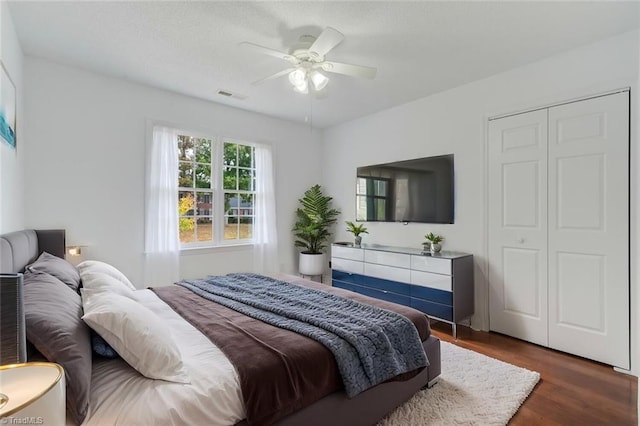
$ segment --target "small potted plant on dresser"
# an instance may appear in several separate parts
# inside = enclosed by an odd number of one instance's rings
[[[340,211],[331,207],[332,198],[323,194],[320,185],[314,185],[304,193],[303,198],[299,199],[301,206],[296,211],[296,220],[293,229],[296,238],[295,246],[303,249],[299,255],[299,274],[304,275],[322,275],[325,264],[323,250],[331,234],[329,229],[337,220]]]
[[[368,231],[364,224],[360,224],[356,225],[355,223],[350,221],[346,221],[347,231],[353,234],[355,238],[354,240],[354,244],[357,248],[361,246],[362,237],[360,235],[365,233],[368,234]]]
[[[440,235],[431,233],[426,234],[425,237],[427,241],[423,243],[426,252],[427,244],[429,247],[429,251],[432,253],[437,253],[441,251],[441,243],[445,238]]]

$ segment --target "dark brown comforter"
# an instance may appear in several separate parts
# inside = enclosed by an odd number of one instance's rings
[[[166,303],[204,334],[225,353],[235,367],[239,375],[248,423],[252,425],[270,424],[342,388],[342,383],[335,360],[331,352],[320,343],[291,331],[281,329],[244,315],[201,297],[181,286],[170,286],[151,289]],[[410,319],[415,324],[422,341],[430,336],[429,322],[424,314],[411,308],[375,299],[292,276],[278,274],[276,278],[329,292],[400,313]],[[414,374],[403,375],[400,379],[411,378]]]

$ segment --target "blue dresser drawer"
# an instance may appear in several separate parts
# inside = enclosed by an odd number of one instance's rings
[[[345,289],[374,298],[408,306],[411,306],[411,300],[409,296],[379,290],[357,285],[346,282],[334,280],[332,283],[333,287]]]
[[[411,306],[411,300],[409,296],[399,294],[391,292],[379,290],[361,286],[353,286],[358,289],[352,290],[365,295],[375,298],[399,304],[407,306]]]
[[[376,289],[386,292],[391,292],[402,295],[410,296],[410,291],[411,285],[409,284],[378,278],[352,273],[345,272],[337,270],[332,270],[332,279],[354,284],[369,288]]]
[[[435,317],[449,321],[453,321],[453,310],[452,306],[443,305],[436,303],[426,301],[421,299],[411,298],[411,304],[410,306],[431,316]]]
[[[414,285],[412,285],[410,290],[410,294],[412,298],[417,298],[446,305],[453,306],[453,293],[449,291]]]
[[[348,283],[356,284],[361,282],[362,278],[359,274],[350,273],[336,270],[332,270],[332,280],[337,280],[342,281]]]
[[[410,296],[410,291],[411,285],[409,284],[384,279],[366,276],[360,276],[360,282],[357,282],[357,284],[387,292],[391,292],[403,295]]]
[[[337,280],[336,281],[335,276],[332,281],[332,287],[340,288],[352,291],[356,292],[355,287],[352,283],[350,283],[346,282]]]

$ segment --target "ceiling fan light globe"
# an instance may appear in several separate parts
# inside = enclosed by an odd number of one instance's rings
[[[308,92],[308,84],[306,80],[306,79],[299,84],[294,84],[294,90],[299,93],[303,94],[307,94]]]
[[[289,81],[295,86],[302,85],[300,84],[305,84],[306,86],[306,72],[302,69],[300,67],[289,73]]]
[[[329,78],[320,72],[318,71],[314,71],[310,74],[310,78],[315,90],[319,91],[325,88],[329,81]]]

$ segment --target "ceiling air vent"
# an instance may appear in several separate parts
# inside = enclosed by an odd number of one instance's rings
[[[246,99],[246,96],[228,91],[223,89],[219,89],[217,92],[218,95],[226,97],[235,99],[242,100]]]

